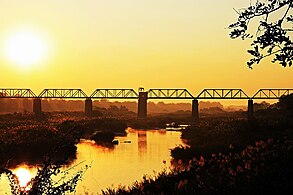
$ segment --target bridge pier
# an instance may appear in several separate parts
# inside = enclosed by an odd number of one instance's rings
[[[40,98],[37,98],[33,99],[33,112],[34,112],[36,116],[40,116],[42,112],[41,109],[41,99]]]
[[[252,120],[254,118],[253,113],[253,100],[251,99],[248,100],[248,105],[247,118],[248,120]]]
[[[199,106],[198,108],[199,103],[198,105],[198,100],[197,99],[193,99],[192,102],[192,119],[197,120],[199,119],[199,108],[198,110]]]
[[[138,105],[138,118],[146,118],[147,116],[147,106],[148,92],[139,92]]]
[[[92,116],[92,100],[89,98],[88,97],[85,101],[85,115],[88,116]]]

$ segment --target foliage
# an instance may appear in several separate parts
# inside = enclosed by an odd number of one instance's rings
[[[116,189],[108,189],[102,194],[272,194],[280,194],[288,192],[292,189],[293,180],[292,176],[293,170],[292,163],[292,151],[293,141],[288,139],[278,140],[269,139],[266,141],[257,141],[254,145],[250,145],[240,152],[233,152],[233,145],[230,146],[230,153],[226,154],[218,153],[207,159],[201,156],[190,160],[188,165],[184,170],[176,169],[170,173],[164,172],[152,178],[145,176],[141,182],[137,182],[129,188],[123,187]]]
[[[43,167],[39,170],[37,174],[30,183],[31,187],[27,194],[65,194],[65,192],[74,192],[78,181],[81,180],[82,177],[85,171],[87,170],[88,166],[85,166],[85,168],[81,169],[77,172],[68,180],[66,180],[66,177],[68,173],[67,171],[63,171],[63,173],[60,169],[61,167],[61,163],[56,164],[58,165],[54,165],[49,161],[44,163]],[[55,182],[52,178],[52,176],[57,176],[58,174],[62,174],[61,179]]]
[[[247,64],[250,69],[254,63],[258,64],[263,58],[274,55],[272,62],[278,62],[284,67],[288,66],[292,66],[293,54],[293,43],[289,34],[289,33],[293,31],[293,14],[292,16],[293,0],[256,0],[256,2],[252,3],[249,7],[236,11],[238,14],[238,21],[230,25],[229,24],[229,29],[232,29],[230,36],[232,39],[241,37],[240,38],[244,39],[253,37],[248,31],[249,24],[252,20],[256,20],[256,18],[260,18],[255,38],[251,45],[253,48],[247,51],[253,56]],[[279,14],[277,17],[272,14]],[[275,20],[273,19],[278,18]]]
[[[95,142],[99,144],[106,143],[112,143],[113,138],[114,140],[115,134],[112,132],[96,132],[90,139],[95,141]]]
[[[279,99],[278,105],[280,109],[286,112],[290,115],[293,116],[293,94],[289,94],[291,95],[283,96]]]
[[[234,150],[241,151],[248,145],[254,143],[255,140],[273,138],[277,139],[286,136],[293,139],[293,127],[292,118],[286,116],[283,111],[276,109],[271,109],[269,108],[265,110],[259,110],[254,114],[258,117],[253,121],[247,121],[246,119],[236,118],[216,118],[202,119],[198,121],[191,127],[190,131],[182,131],[181,137],[188,146],[178,146],[172,149],[171,150],[171,155],[175,160],[181,159],[185,162],[192,158],[194,154],[201,155],[208,158],[212,153],[216,153],[220,151],[223,153],[228,153],[228,146],[232,143],[234,146]]]

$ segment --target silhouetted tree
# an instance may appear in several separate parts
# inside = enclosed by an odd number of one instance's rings
[[[274,55],[272,62],[278,62],[284,67],[292,65],[293,55],[293,46],[292,37],[288,34],[293,31],[293,17],[292,13],[293,9],[293,0],[256,0],[254,1],[250,1],[250,5],[249,7],[237,10],[236,11],[238,15],[238,21],[230,25],[228,29],[232,29],[230,36],[232,39],[241,37],[240,38],[244,39],[253,37],[248,31],[249,23],[253,20],[260,19],[256,32],[256,36],[251,45],[253,48],[247,51],[253,56],[247,63],[248,67],[251,68],[253,64],[257,64],[264,58],[269,56]]]
[[[253,106],[254,111],[262,110],[266,109],[270,107],[270,104],[264,101],[260,102],[262,103],[254,103]]]
[[[279,100],[278,104],[280,109],[286,112],[291,116],[293,116],[293,94],[289,94],[291,95],[283,96],[279,99]]]

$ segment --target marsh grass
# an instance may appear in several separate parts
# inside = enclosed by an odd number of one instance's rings
[[[170,172],[163,172],[153,177],[145,177],[139,182],[135,182],[132,186],[126,187],[121,187],[117,189],[106,189],[102,194],[281,194],[285,194],[292,190],[293,178],[293,167],[292,163],[293,155],[293,141],[285,139],[279,140],[269,139],[265,141],[258,141],[253,144],[248,146],[240,152],[233,152],[233,146],[230,146],[230,151],[228,154],[218,153],[214,154],[209,158],[205,158],[201,156],[193,157],[185,167],[184,169],[180,168],[176,168]]]
[[[171,156],[176,160],[180,159],[187,163],[195,155],[201,155],[207,158],[211,156],[211,154],[220,152],[225,153],[229,153],[229,145],[233,144],[233,150],[239,152],[243,150],[248,145],[252,144],[258,140],[265,140],[270,138],[279,139],[286,137],[293,139],[293,123],[291,118],[281,118],[269,119],[263,118],[252,121],[248,121],[245,119],[230,118],[222,119],[211,118],[198,121],[189,131],[183,131],[181,137],[188,146],[180,146],[176,147],[171,150]]]

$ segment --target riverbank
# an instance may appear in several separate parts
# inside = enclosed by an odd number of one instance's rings
[[[187,147],[181,146],[171,149],[171,155],[173,159],[174,168],[171,173],[164,172],[152,177],[144,177],[143,179],[128,187],[121,187],[117,189],[107,189],[103,194],[289,194],[293,189],[293,124],[292,115],[282,113],[278,110],[268,110],[264,111],[256,112],[257,118],[250,121],[238,118],[207,118],[199,120],[193,125],[189,131],[183,131],[181,137],[188,146]]]
[[[121,187],[117,189],[106,189],[102,194],[287,194],[292,191],[293,181],[293,141],[285,139],[280,140],[268,139],[269,140],[255,142],[255,145],[250,145],[240,152],[234,152],[232,146],[228,154],[217,153],[208,158],[200,156],[193,157],[187,165],[174,169],[171,173],[163,172],[153,177],[146,176],[140,181],[128,187]]]
[[[107,143],[111,144],[116,134],[125,135],[126,123],[117,119],[107,118],[88,118],[78,115],[78,113],[45,113],[42,121],[36,120],[35,116],[31,114],[19,114],[0,115],[0,167],[11,168],[15,167],[19,164],[26,162],[29,164],[42,164],[45,156],[49,155],[53,155],[56,161],[59,160],[65,160],[69,162],[76,158],[76,144],[79,143],[80,139],[90,139],[96,141],[98,144]],[[96,137],[94,136],[97,131],[101,135],[112,135]]]
[[[187,147],[179,146],[171,150],[171,156],[176,160],[180,159],[187,163],[195,155],[200,155],[206,158],[210,157],[212,154],[221,152],[224,153],[229,153],[229,147],[233,147],[234,152],[239,152],[249,145],[251,145],[260,140],[266,140],[271,138],[276,139],[282,139],[285,137],[289,139],[293,139],[293,123],[292,118],[284,117],[278,118],[261,118],[250,121],[243,119],[215,119],[201,120],[191,127],[190,131],[183,131],[181,137],[188,146]]]

